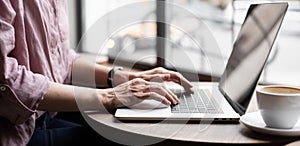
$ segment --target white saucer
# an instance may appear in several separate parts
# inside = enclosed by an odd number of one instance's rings
[[[241,115],[240,122],[250,129],[254,131],[266,134],[276,135],[283,136],[300,136],[300,119],[298,122],[294,127],[295,128],[289,129],[279,129],[266,127],[266,126],[261,116],[260,112],[251,112],[253,113],[248,113],[242,116]]]

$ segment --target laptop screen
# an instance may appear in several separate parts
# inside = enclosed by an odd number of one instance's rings
[[[228,98],[240,104],[251,97],[259,79],[261,73],[265,65],[278,32],[282,22],[287,9],[288,5],[287,3],[267,3],[265,4],[255,4],[251,5],[247,13],[246,18],[243,24],[235,42],[233,48],[231,55],[229,59],[225,70],[220,80],[219,88],[222,93]]]

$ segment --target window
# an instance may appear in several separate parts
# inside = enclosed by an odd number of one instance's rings
[[[158,1],[130,0],[112,0],[108,1],[90,0],[85,0],[83,3],[83,13],[84,33],[94,26],[99,19],[105,28],[99,36],[105,35],[109,36],[105,41],[103,47],[95,46],[87,40],[83,47],[82,51],[92,53],[107,55],[118,64],[130,66],[141,64],[144,66],[152,67],[158,65],[188,73],[195,73],[201,75],[218,77],[222,74],[231,51],[234,40],[238,32],[246,14],[247,9],[251,3],[272,2],[276,0],[270,1],[254,0],[250,1],[242,0],[165,0],[166,4],[162,6],[157,5]],[[274,83],[283,84],[300,85],[300,62],[299,52],[300,22],[300,1],[296,0],[289,0],[290,6],[266,67],[260,79],[260,83]],[[130,18],[122,17],[125,16],[137,17],[132,20],[139,20],[119,27],[115,27]],[[212,70],[212,65],[217,62],[220,65],[218,69]],[[163,37],[156,37],[162,34],[156,30],[164,30]],[[157,23],[156,19],[163,19],[164,23]],[[108,19],[100,20],[106,15],[111,15]],[[158,44],[159,41],[164,41],[164,47]],[[122,12],[127,12],[130,14],[123,14]],[[157,59],[162,57],[163,61]],[[202,78],[209,80],[211,78]]]
[[[167,35],[167,44],[165,57],[168,62],[166,64],[167,67],[174,67],[181,70],[185,70],[189,72],[203,74],[218,77],[222,74],[225,68],[225,62],[230,54],[232,43],[231,32],[230,5],[230,1],[212,1],[196,0],[192,1],[188,0],[170,0],[171,4],[167,5],[166,10],[166,20],[168,24]]]
[[[122,63],[127,62],[127,67],[136,62],[143,62],[149,65],[155,65],[156,61],[155,43],[156,33],[156,17],[155,13],[156,8],[155,1],[151,1],[129,0],[124,1],[120,0],[101,1],[97,0],[84,0],[84,20],[85,24],[84,31],[88,33],[89,29],[95,29],[99,24],[103,27],[105,27],[105,31],[98,35],[108,35],[104,43],[105,44],[101,49],[100,46],[95,46],[88,40],[84,43],[83,50],[84,52],[95,53],[103,55],[107,55],[111,58],[115,59],[116,63]]]

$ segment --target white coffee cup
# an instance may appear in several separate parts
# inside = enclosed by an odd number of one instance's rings
[[[275,85],[273,86],[266,86],[257,88],[256,92],[258,105],[261,115],[267,127],[285,129],[293,128],[297,122],[300,116],[300,88],[296,87],[286,86],[279,86]]]

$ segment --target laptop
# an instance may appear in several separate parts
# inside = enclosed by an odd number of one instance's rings
[[[202,120],[225,121],[238,121],[241,115],[245,114],[245,106],[241,103],[251,98],[267,60],[283,20],[288,7],[288,3],[264,3],[262,4],[251,4],[249,8],[245,19],[239,33],[233,46],[232,52],[229,58],[224,72],[219,81],[211,84],[194,87],[194,93],[176,92],[178,88],[172,88],[171,90],[176,93],[181,102],[177,105],[166,106],[159,102],[154,100],[145,100],[137,104],[130,107],[122,108],[117,109],[114,116],[118,119],[123,120]]]

